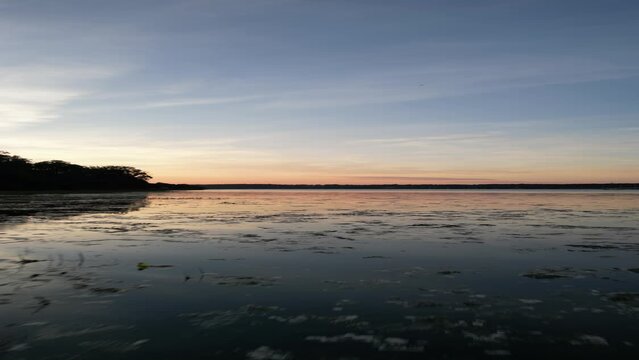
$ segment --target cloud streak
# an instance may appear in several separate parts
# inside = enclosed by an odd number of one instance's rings
[[[60,116],[60,111],[64,106],[77,99],[90,93],[88,82],[104,79],[115,75],[119,71],[102,67],[67,65],[38,65],[8,66],[0,67],[0,127],[7,128],[53,120]]]

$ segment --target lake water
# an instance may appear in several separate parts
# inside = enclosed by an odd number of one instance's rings
[[[177,192],[93,194],[0,194],[0,359],[379,359],[584,358],[639,359],[639,192],[355,191],[183,191]]]

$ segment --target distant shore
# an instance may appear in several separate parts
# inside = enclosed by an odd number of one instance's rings
[[[145,186],[120,188],[116,187],[108,188],[61,187],[55,188],[7,189],[0,189],[0,194],[5,193],[108,193],[135,192],[157,192],[187,190],[314,190],[437,190],[600,190],[604,191],[623,190],[639,190],[639,183],[609,184],[477,184],[473,185],[457,184],[415,184],[405,185],[397,184],[363,185],[335,184],[319,185],[297,184],[213,184],[205,185],[183,184],[150,183]]]
[[[199,189],[220,190],[309,190],[317,189],[318,190],[440,190],[547,190],[639,190],[639,183],[595,183],[591,184],[381,184],[377,185],[371,184],[366,185],[340,184],[309,185],[307,184],[220,184],[194,185],[194,187]]]

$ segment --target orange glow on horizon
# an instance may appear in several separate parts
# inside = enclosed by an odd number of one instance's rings
[[[495,175],[493,179],[464,178],[460,177],[447,179],[440,177],[434,177],[430,179],[423,177],[382,176],[377,179],[370,177],[336,176],[299,176],[257,177],[201,177],[179,176],[165,176],[154,178],[150,182],[156,182],[211,185],[218,184],[256,184],[321,185],[333,184],[350,185],[370,185],[391,184],[414,185],[424,184],[431,185],[462,184],[466,185],[479,184],[514,184],[518,183],[551,184],[576,184],[599,183],[639,183],[639,176],[633,175],[611,177],[607,174],[593,174],[589,176],[577,177],[542,175],[523,177],[504,176],[500,177]]]

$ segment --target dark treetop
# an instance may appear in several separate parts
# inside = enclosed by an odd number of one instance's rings
[[[27,159],[0,151],[0,190],[59,190],[63,191],[86,190],[148,190],[178,188],[182,187],[169,184],[151,184],[147,181],[152,177],[142,170],[133,167],[125,166],[83,166],[57,160],[39,162],[35,163]]]

